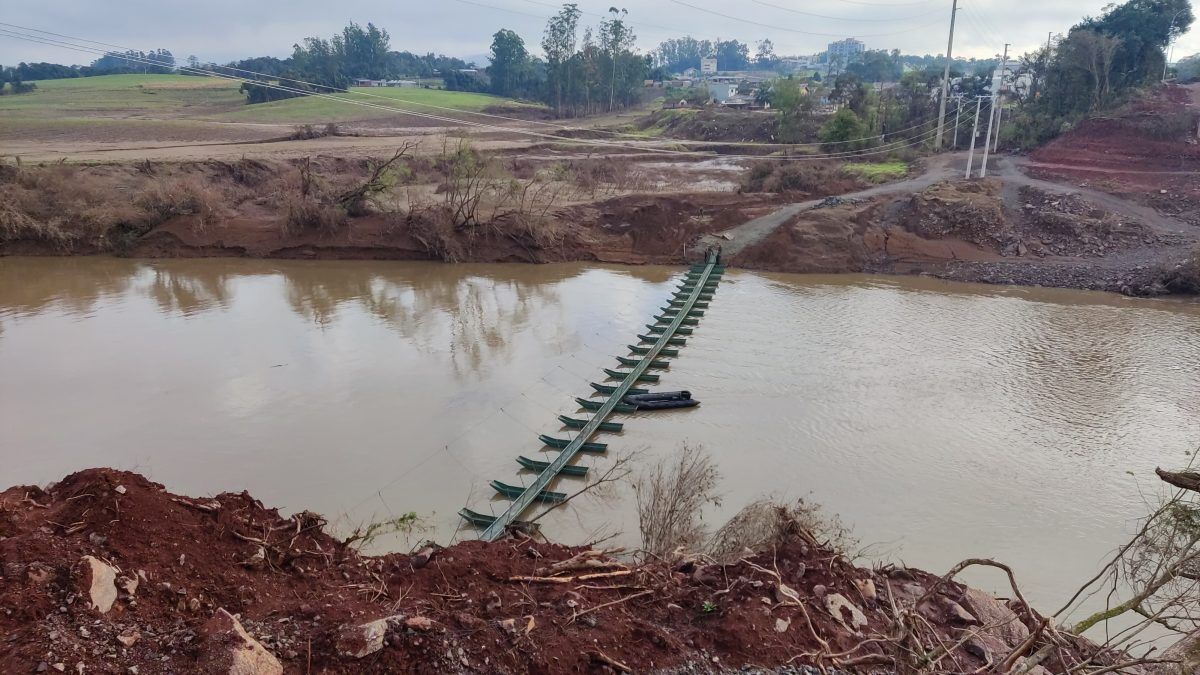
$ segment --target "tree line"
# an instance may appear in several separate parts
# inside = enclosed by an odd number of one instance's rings
[[[541,43],[544,60],[529,53],[523,38],[511,30],[502,29],[493,36],[490,55],[491,63],[486,70],[486,78],[460,76],[446,79],[448,88],[490,92],[496,95],[542,101],[560,116],[578,116],[627,107],[640,101],[649,64],[648,59],[635,51],[636,36],[627,20],[627,10],[613,7],[597,26],[580,27],[581,12],[576,4],[568,3],[548,21]]]
[[[1188,31],[1195,18],[1189,0],[1128,0],[1124,4],[1108,6],[1099,17],[1085,17],[1055,43],[1020,57],[1018,73],[1028,76],[1032,84],[1030,95],[1020,100],[1017,114],[1005,128],[1006,135],[1019,146],[1034,146],[1051,138],[1089,114],[1119,104],[1140,88],[1158,81],[1165,75],[1166,50],[1171,41]]]

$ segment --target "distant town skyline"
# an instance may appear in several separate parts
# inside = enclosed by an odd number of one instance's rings
[[[192,54],[204,62],[223,62],[254,56],[288,56],[294,43],[308,36],[328,37],[350,21],[374,23],[390,32],[392,49],[420,53],[435,52],[477,60],[488,50],[493,32],[506,27],[523,36],[531,52],[538,53],[545,20],[561,6],[549,0],[442,0],[438,3],[318,2],[311,0],[253,3],[212,0],[206,3],[157,3],[146,0],[115,0],[101,4],[76,0],[48,0],[37,3],[22,3],[6,8],[4,22],[142,50],[166,48],[181,62]],[[745,0],[723,4],[710,0],[659,0],[627,7],[640,51],[649,52],[665,39],[690,35],[702,39],[736,39],[754,46],[757,40],[770,39],[778,55],[802,55],[823,52],[828,43],[847,38],[862,40],[868,49],[898,49],[907,54],[944,54],[950,10],[950,0],[817,0],[801,4],[795,0]],[[1062,33],[1088,14],[1099,15],[1107,0],[1076,2],[1034,2],[1030,0],[974,0],[962,3],[956,30],[954,56],[988,58],[1000,54],[1005,42],[1011,43],[1010,54],[1016,56],[1044,44],[1049,32]],[[0,65],[39,61],[86,65],[97,56],[59,46],[27,42],[0,33]],[[613,2],[609,0],[580,0],[581,28],[597,25]],[[1174,59],[1200,51],[1200,31],[1194,29],[1175,42]]]

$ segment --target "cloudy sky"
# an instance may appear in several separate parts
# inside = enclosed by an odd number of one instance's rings
[[[517,31],[535,51],[547,17],[556,10],[554,0],[434,0],[430,1],[300,0],[205,0],[187,3],[158,0],[18,0],[7,5],[0,21],[105,43],[142,49],[167,48],[179,58],[194,55],[205,61],[221,62],[253,55],[287,56],[294,41],[309,35],[329,36],[348,21],[373,22],[389,31],[393,48],[418,52],[434,51],[462,57],[486,54],[491,34],[502,27]],[[648,51],[664,39],[689,34],[701,38],[736,39],[751,43],[769,37],[780,55],[817,53],[831,40],[851,36],[864,40],[869,48],[898,48],[909,54],[941,54],[945,50],[950,0],[651,0],[625,3],[641,49]],[[964,0],[956,30],[955,55],[986,57],[998,54],[1008,41],[1016,55],[1046,41],[1048,31],[1062,32],[1085,14],[1097,14],[1108,0]],[[0,65],[26,61],[88,63],[96,56],[52,45],[29,43],[0,33]],[[615,0],[577,0],[587,24],[595,24]],[[1175,58],[1200,51],[1200,29],[1194,29],[1176,43]]]

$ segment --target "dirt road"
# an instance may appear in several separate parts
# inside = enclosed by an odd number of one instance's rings
[[[697,251],[713,245],[721,245],[724,253],[731,257],[747,247],[762,241],[782,225],[798,214],[819,207],[828,197],[789,204],[773,212],[745,223],[716,236],[706,237],[697,244]],[[948,153],[928,160],[924,171],[918,176],[899,181],[839,195],[838,198],[845,200],[867,199],[885,195],[920,191],[940,181],[950,179],[962,174],[965,169],[966,153]]]

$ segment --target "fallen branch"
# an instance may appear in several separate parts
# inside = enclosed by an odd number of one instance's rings
[[[606,603],[589,608],[581,612],[575,613],[567,623],[572,623],[580,617],[595,611],[612,606],[623,603],[627,601],[653,593],[653,589],[640,592]]]
[[[620,552],[623,549],[617,549],[610,551],[591,549],[577,554],[565,560],[557,562],[536,571],[538,575],[552,576],[564,572],[591,569],[596,569],[612,567],[625,567],[623,564],[609,560],[599,560],[600,557]]]
[[[1010,653],[1002,663],[999,672],[1008,672],[1020,657],[1037,642],[1050,620],[1044,617],[1040,622],[1036,630],[1020,645]]]
[[[634,455],[626,455],[615,460],[611,467],[595,481],[590,483],[561,501],[555,503],[534,518],[527,522],[531,524],[535,523],[553,511],[567,504],[577,497],[604,484],[621,481],[630,475],[633,470],[627,467]]]
[[[209,513],[214,513],[218,511],[220,507],[220,503],[214,500],[208,504],[201,504],[178,498],[172,498],[172,501],[188,507]]]
[[[931,586],[928,591],[917,600],[912,606],[916,608],[933,596],[940,586],[948,582],[960,572],[973,565],[997,567],[1005,572],[1015,595],[1030,617],[1039,618],[1026,600],[1017,585],[1013,571],[1009,566],[990,559],[980,559],[974,558],[964,560],[956,565]]]
[[[575,578],[579,581],[583,581],[629,575],[632,574],[632,570],[626,569],[622,569],[613,571],[581,575]]]
[[[1196,492],[1200,492],[1200,473],[1192,472],[1170,472],[1156,467],[1155,472],[1158,477],[1165,482],[1171,485],[1182,489]]]
[[[618,661],[598,650],[593,650],[588,652],[589,657],[593,660],[605,665],[609,666],[621,672],[633,672],[630,667]]]
[[[22,503],[28,503],[35,507],[45,509],[49,509],[49,505],[44,505],[38,502],[29,496],[29,492],[26,492],[23,499],[22,498]]]
[[[531,576],[519,575],[510,577],[506,580],[512,582],[535,583],[565,584],[574,581],[576,577],[551,577]]]
[[[1042,647],[1018,666],[1012,673],[1012,675],[1022,675],[1030,671],[1048,657],[1054,649],[1054,645],[1048,644]]]

